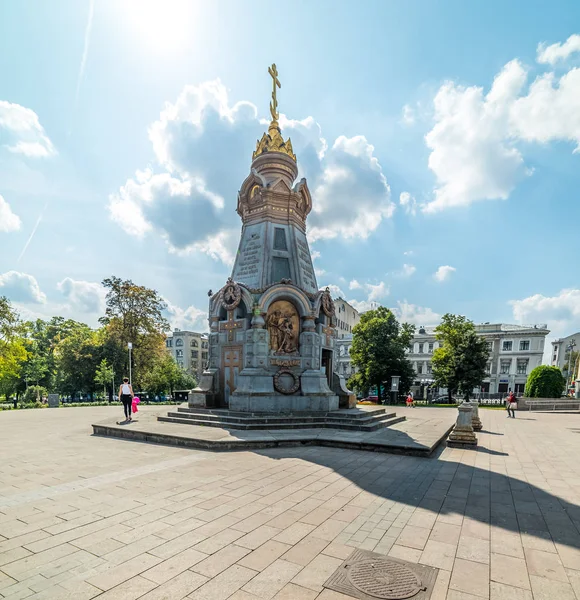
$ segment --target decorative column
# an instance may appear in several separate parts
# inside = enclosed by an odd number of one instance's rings
[[[467,403],[463,403],[458,408],[458,416],[456,424],[447,441],[447,445],[451,447],[464,448],[475,448],[477,445],[477,438],[474,432],[472,424],[472,407]]]
[[[468,402],[472,409],[472,426],[475,431],[482,431],[482,425],[481,421],[479,417],[478,404],[478,400],[472,400]]]

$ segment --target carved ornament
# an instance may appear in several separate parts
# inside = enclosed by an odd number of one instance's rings
[[[325,315],[330,318],[334,317],[335,313],[335,308],[334,303],[331,296],[328,286],[323,293],[321,300],[322,309]]]
[[[227,312],[234,309],[241,303],[242,293],[240,286],[229,277],[226,284],[220,291],[220,302]]]
[[[293,394],[299,390],[300,386],[300,380],[291,370],[282,368],[274,375],[273,382],[275,390],[283,394],[289,395]],[[285,387],[282,383],[281,378],[284,376],[290,376],[293,380],[293,384],[289,387]]]
[[[269,308],[266,319],[266,324],[270,338],[270,348],[275,354],[282,355],[290,355],[298,353],[298,345],[300,329],[299,324],[300,320],[295,306],[291,302],[284,300],[279,300],[272,303]]]

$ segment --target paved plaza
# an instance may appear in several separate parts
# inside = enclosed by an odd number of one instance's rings
[[[580,600],[580,414],[519,413],[514,421],[502,411],[480,410],[484,431],[479,434],[479,451],[443,449],[428,459],[334,448],[298,447],[232,452],[209,452],[92,436],[90,424],[119,414],[119,408],[89,408],[0,412],[0,598],[129,600],[140,599],[252,600],[272,598],[290,600],[348,600],[347,596],[323,589],[323,584],[355,547],[438,568],[432,600],[519,600]],[[435,418],[445,409],[420,408],[404,412],[409,420]],[[145,414],[167,408],[144,407]]]

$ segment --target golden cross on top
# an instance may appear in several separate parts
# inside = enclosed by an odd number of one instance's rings
[[[278,78],[278,74],[276,64],[273,63],[268,69],[268,73],[269,73],[273,80],[273,84],[272,101],[270,104],[270,110],[273,121],[277,121],[279,117],[279,114],[277,110],[277,106],[276,87],[281,88],[281,84]]]

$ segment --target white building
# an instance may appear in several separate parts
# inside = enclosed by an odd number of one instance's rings
[[[580,332],[577,333],[552,341],[552,350],[550,360],[550,365],[559,367],[562,370],[567,372],[570,355],[570,347],[572,344],[574,352],[580,351]]]
[[[181,367],[199,380],[200,377],[209,360],[208,351],[208,335],[190,331],[183,331],[176,329],[166,338],[166,346],[167,350]]]
[[[334,299],[336,318],[337,338],[335,342],[336,354],[335,352],[336,372],[347,379],[356,372],[356,370],[350,358],[350,350],[353,337],[352,330],[360,321],[360,315],[358,311],[345,300],[341,298]]]
[[[533,368],[542,364],[545,340],[549,332],[545,324],[527,326],[487,323],[475,325],[477,333],[487,339],[489,351],[488,375],[479,391],[493,394],[505,393],[511,390],[523,394],[528,375]],[[422,396],[426,396],[426,387],[434,383],[431,363],[433,352],[439,345],[435,336],[434,327],[419,327],[409,348],[407,356],[412,363],[416,373],[415,392]]]

